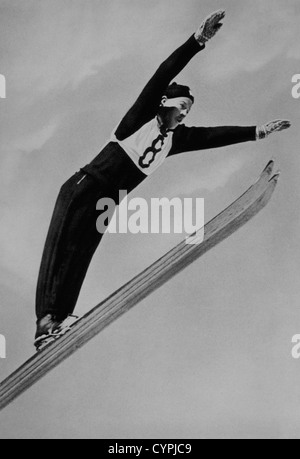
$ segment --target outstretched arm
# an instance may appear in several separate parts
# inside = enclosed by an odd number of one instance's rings
[[[156,116],[160,103],[166,89],[171,82],[184,68],[195,55],[205,47],[205,44],[209,38],[212,38],[221,26],[220,21],[225,15],[224,11],[220,11],[208,17],[199,28],[196,33],[191,36],[184,44],[173,52],[161,65],[145,87],[135,103],[128,112],[119,125],[115,133],[118,140],[123,140],[132,134],[146,123]]]
[[[286,129],[290,127],[291,123],[285,120],[275,120],[259,127],[253,126],[248,127],[232,126],[208,127],[187,127],[184,125],[179,126],[174,133],[173,142],[173,146],[169,154],[169,156],[183,152],[193,151],[205,149],[216,148],[238,143],[263,139],[275,132],[278,132]]]
[[[200,50],[204,49],[204,45],[200,46],[192,35],[189,40],[180,47],[163,62],[145,87],[136,101],[122,120],[116,131],[116,136],[118,140],[122,140],[130,136],[146,123],[156,116],[160,103],[165,91],[170,83],[187,64]]]
[[[256,126],[245,127],[235,126],[203,127],[186,127],[185,125],[181,125],[175,130],[173,138],[173,145],[171,150],[169,156],[184,152],[215,148],[222,147],[233,144],[250,141],[256,141]]]

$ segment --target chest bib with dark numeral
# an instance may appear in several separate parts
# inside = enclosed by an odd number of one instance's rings
[[[145,169],[146,168],[150,167],[150,166],[155,160],[157,154],[161,151],[164,144],[165,135],[161,134],[152,142],[152,145],[145,150],[144,154],[140,157],[139,162],[140,167]]]

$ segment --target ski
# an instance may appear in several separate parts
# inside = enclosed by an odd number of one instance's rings
[[[47,345],[44,349],[33,356],[0,384],[0,411],[60,363],[75,352],[82,346],[89,341],[110,324],[197,259],[243,226],[263,209],[270,200],[278,182],[279,174],[272,176],[274,164],[272,160],[265,168],[257,182],[248,189],[244,194],[208,223],[204,226],[204,240],[203,236],[203,229],[197,231],[189,237],[189,244],[184,240],[142,272],[111,295],[76,322],[67,333],[55,341]]]

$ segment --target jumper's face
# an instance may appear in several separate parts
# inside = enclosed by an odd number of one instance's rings
[[[192,108],[193,103],[191,99],[187,97],[183,97],[173,98],[168,99],[167,97],[163,97],[161,102],[161,106],[165,108],[162,110],[160,115],[162,120],[165,127],[169,129],[173,129],[177,127],[184,119]]]

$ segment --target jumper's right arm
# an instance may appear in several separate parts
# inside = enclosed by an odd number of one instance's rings
[[[205,48],[205,43],[215,35],[222,25],[220,22],[225,16],[225,12],[220,10],[207,17],[195,33],[181,46],[172,53],[161,65],[145,87],[135,103],[122,120],[115,132],[117,139],[122,140],[131,135],[149,121],[156,116],[161,100],[168,86],[171,82],[185,67],[188,63],[197,53]]]

